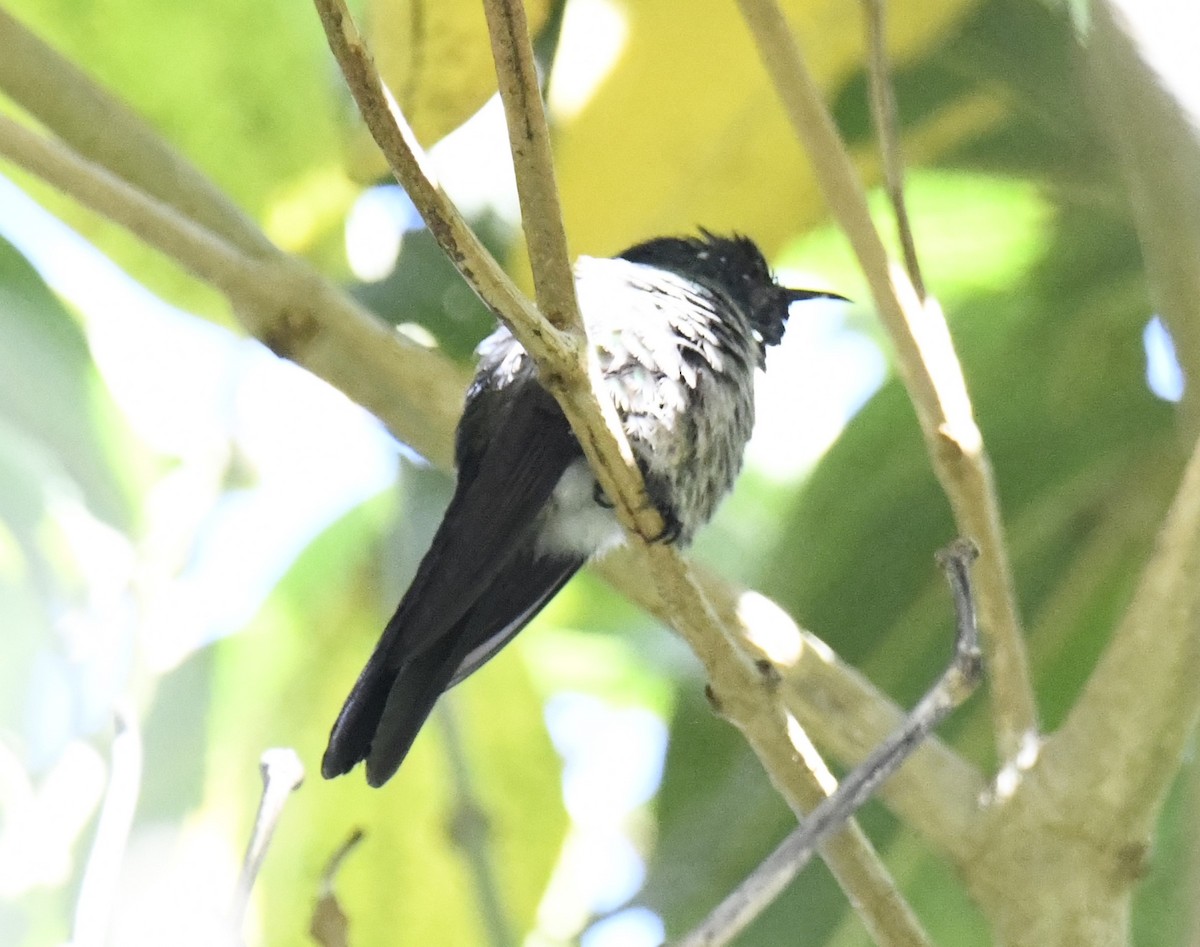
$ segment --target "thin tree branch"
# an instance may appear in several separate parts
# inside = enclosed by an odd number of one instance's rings
[[[826,768],[795,719],[777,700],[778,681],[769,662],[754,665],[726,633],[685,562],[668,546],[653,545],[634,550],[652,560],[646,565],[659,590],[664,592],[665,616],[699,657],[707,673],[713,707],[740,730],[764,766],[774,785],[801,820],[824,801],[832,787]],[[881,945],[928,945],[930,941],[856,821],[852,820],[820,845],[822,857],[846,893],[874,940]],[[781,729],[788,739],[780,739]]]
[[[1061,786],[1076,787],[1070,804],[1080,815],[1079,831],[1095,832],[1113,849],[1145,844],[1200,719],[1200,691],[1194,684],[1200,661],[1200,446],[1198,440],[1126,612],[1062,727],[1044,744],[1038,765],[1038,783],[1050,796]],[[1095,4],[1087,54],[1092,77],[1106,97],[1107,119],[1123,163],[1154,294],[1170,308],[1171,325],[1190,325],[1195,345],[1198,303],[1188,289],[1200,289],[1200,264],[1193,251],[1200,247],[1200,193],[1193,180],[1200,165],[1200,133],[1160,83],[1130,33],[1132,8],[1123,2]]]
[[[408,194],[439,245],[481,300],[513,330],[519,341],[546,358],[568,363],[577,359],[578,342],[549,326],[503,271],[438,185],[430,163],[406,120],[382,82],[365,43],[342,0],[314,0],[331,49],[368,128],[386,158],[396,178]]]
[[[1186,70],[1172,69],[1172,59],[1189,54],[1175,48],[1174,38],[1194,32],[1195,6],[1155,8],[1123,0],[1096,3],[1085,59],[1092,96],[1089,103],[1107,133],[1119,162],[1145,264],[1148,287],[1155,310],[1169,328],[1187,381],[1184,400],[1188,436],[1200,434],[1200,175],[1200,103],[1194,93],[1196,74],[1192,63]]]
[[[575,294],[574,279],[558,195],[548,130],[524,7],[521,0],[484,0],[500,95],[505,111],[511,150],[539,312],[555,327],[582,336],[585,332]]]
[[[1200,717],[1200,693],[1195,680],[1200,661],[1200,488],[1200,446],[1198,442],[1127,612],[1062,727],[1044,745],[1039,766],[1044,767],[1051,784],[1078,787],[1074,803],[1087,813],[1087,825],[1110,826],[1124,838],[1148,834]]]
[[[692,567],[722,626],[735,636],[741,648],[758,661],[770,661],[773,675],[778,675],[777,695],[785,708],[819,745],[847,764],[856,765],[903,725],[906,713],[853,668],[841,662],[826,644],[799,627],[787,612],[761,594],[737,586],[700,565]],[[987,786],[982,774],[935,736],[929,738],[881,790],[881,797],[899,818],[936,848],[958,861],[972,850],[970,840],[978,820],[979,801]],[[646,581],[633,557],[611,555],[592,567],[639,606],[669,625],[672,619],[671,609],[657,589]]]
[[[290,748],[272,748],[263,752],[260,763],[260,770],[263,782],[263,790],[252,834],[244,858],[243,867],[236,885],[230,908],[230,928],[236,940],[241,929],[249,898],[285,805],[291,795],[302,783],[304,776],[304,767],[295,751]]]
[[[1130,927],[1132,892],[1147,870],[1153,827],[1200,716],[1200,692],[1194,684],[1200,661],[1200,446],[1198,442],[1123,619],[1062,726],[1045,741],[1036,760],[1010,792],[985,809],[971,852],[957,866],[973,899],[987,914],[998,944],[1125,944]]]
[[[199,225],[62,145],[0,115],[0,155],[38,176],[88,208],[110,218],[227,295],[247,330],[278,354],[295,361],[326,380],[382,419],[397,437],[434,462],[449,467],[452,452],[452,430],[459,414],[465,381],[447,369],[444,359],[404,340],[343,293],[330,286],[300,260],[275,253],[268,260],[251,257]]]
[[[973,415],[963,375],[941,310],[931,298],[923,306],[901,266],[891,263],[870,217],[863,187],[787,22],[774,0],[737,0],[763,61],[800,139],[805,144],[825,198],[856,253],[884,325],[895,346],[898,369],[913,402],[935,472],[951,504],[959,533],[975,541],[982,552],[976,571],[978,601],[986,653],[998,754],[1004,766],[1014,765],[1037,737],[1037,715],[991,466]]]
[[[918,297],[923,301],[927,296],[906,203],[904,181],[904,161],[900,142],[898,117],[887,52],[886,33],[886,0],[863,0],[867,38],[870,103],[879,146],[886,190],[893,208],[902,255],[909,278]]]
[[[955,652],[952,662],[899,728],[843,780],[836,791],[810,813],[776,850],[694,930],[679,942],[681,947],[717,947],[728,943],[775,900],[810,860],[820,842],[853,815],[929,736],[935,727],[972,694],[983,676],[978,631],[969,573],[970,564],[978,555],[976,548],[968,542],[961,539],[937,555],[951,588],[956,618]]]

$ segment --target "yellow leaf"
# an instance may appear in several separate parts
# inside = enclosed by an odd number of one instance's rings
[[[494,67],[483,8],[479,0],[370,0],[366,9],[367,32],[377,66],[422,144],[429,146],[448,134],[478,110],[496,90]],[[531,33],[536,36],[547,20],[549,0],[531,0],[525,4]],[[374,169],[381,173],[385,167],[378,158]]]
[[[749,233],[770,252],[793,234],[825,216],[824,205],[801,148],[790,127],[735,4],[729,0],[641,0],[620,5],[609,0],[572,0],[567,9],[549,95],[555,120],[557,172],[573,252],[607,255],[651,235],[694,231],[697,226]],[[792,1],[785,8],[815,75],[826,90],[836,90],[864,64],[864,23],[858,2]],[[903,64],[931,48],[971,5],[968,0],[915,0],[892,8],[887,45],[894,63]],[[607,75],[580,79],[577,70],[597,67],[595,45],[617,39],[620,47],[610,50],[611,68]],[[592,97],[581,103],[579,90],[589,88]]]

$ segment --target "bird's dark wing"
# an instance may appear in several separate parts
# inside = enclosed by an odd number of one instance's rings
[[[335,723],[321,768],[327,779],[346,772],[362,759],[394,757],[393,771],[437,697],[468,657],[475,668],[515,633],[565,580],[563,564],[531,577],[528,594],[518,594],[519,576],[507,566],[518,549],[528,561],[535,558],[533,531],[538,516],[568,465],[582,454],[557,403],[531,378],[522,378],[497,391],[484,387],[472,393],[459,430],[459,476],[455,493],[430,548]],[[398,754],[387,749],[377,731],[404,745]],[[497,643],[476,660],[472,654],[494,637]]]
[[[480,668],[519,632],[557,593],[586,561],[582,556],[558,555],[536,555],[527,548],[517,551],[477,604],[464,619],[462,640],[473,642],[473,647],[462,656],[445,688],[453,687]]]
[[[532,555],[529,550],[519,550],[453,630],[427,650],[403,665],[393,679],[366,757],[367,780],[371,786],[381,786],[396,772],[440,695],[483,664],[517,634],[583,564],[583,558]]]

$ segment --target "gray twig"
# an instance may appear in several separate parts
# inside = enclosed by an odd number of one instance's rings
[[[713,947],[727,943],[766,908],[809,861],[819,844],[853,815],[953,709],[961,705],[975,689],[983,673],[975,606],[970,584],[969,565],[979,554],[971,541],[959,539],[938,554],[938,560],[946,574],[953,595],[956,619],[955,651],[951,664],[908,716],[903,726],[863,761],[839,784],[838,789],[813,811],[756,870],[715,909],[704,922],[679,942],[680,947]]]

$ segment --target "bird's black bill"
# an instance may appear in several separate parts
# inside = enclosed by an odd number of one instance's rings
[[[790,303],[818,299],[827,299],[850,303],[853,301],[848,298],[835,292],[830,291],[797,289],[785,288],[787,302]]]

